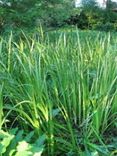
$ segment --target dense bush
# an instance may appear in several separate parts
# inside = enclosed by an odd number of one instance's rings
[[[95,1],[91,0],[82,0],[83,2],[83,4],[81,8],[77,8],[73,10],[71,17],[65,22],[70,25],[77,25],[78,28],[83,29],[93,29],[97,30],[112,31],[116,31],[117,29],[117,13],[113,11],[115,10],[114,9],[117,5],[116,3],[111,3],[107,4],[107,8],[100,8]]]
[[[105,9],[99,8],[95,0],[82,0],[82,4],[84,4],[79,8],[75,8],[73,4],[74,1],[66,0],[52,1],[54,0],[45,1],[47,0],[28,0],[20,1],[16,0],[14,1],[10,0],[8,4],[6,0],[5,2],[1,4],[0,11],[0,31],[5,33],[6,34],[12,30],[18,34],[20,33],[20,29],[22,29],[27,32],[30,32],[39,26],[40,26],[40,24],[44,27],[48,28],[53,27],[53,28],[68,25],[77,25],[78,28],[83,29],[94,29],[108,31],[112,30],[116,31],[117,29],[117,13],[113,12],[111,8],[116,7],[116,3],[113,4],[112,2],[107,3],[107,8]]]
[[[2,2],[0,9],[0,30],[5,31],[22,28],[22,29],[27,28],[30,30],[35,27],[38,27],[40,24],[47,27],[55,27],[63,25],[65,20],[68,18],[73,7],[72,2],[69,0],[65,1],[61,0],[57,1],[49,0],[50,1],[42,0],[26,0],[20,1],[16,0],[14,1],[10,0],[9,3]]]

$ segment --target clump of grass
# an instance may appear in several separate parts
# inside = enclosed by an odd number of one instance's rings
[[[83,35],[84,34],[77,31],[70,34],[62,33],[58,36],[58,34],[54,33],[47,36],[42,35],[38,40],[24,36],[25,40],[20,40],[19,44],[13,40],[13,36],[11,35],[8,41],[1,39],[0,50],[0,74],[2,88],[0,91],[0,106],[3,113],[0,118],[0,120],[3,120],[2,128],[7,131],[15,127],[18,127],[28,133],[33,129],[36,137],[45,134],[47,136],[46,140],[45,151],[46,155],[58,155],[62,154],[71,155],[80,155],[80,156],[93,154],[98,155],[99,152],[102,155],[109,155],[111,150],[112,151],[116,150],[115,145],[112,140],[113,138],[109,138],[108,134],[110,130],[115,133],[117,126],[117,107],[116,103],[117,99],[117,62],[116,58],[117,56],[116,51],[114,48],[114,38],[111,42],[111,34],[106,34],[102,35],[97,33],[95,36]],[[52,39],[52,35],[56,36],[54,42]],[[108,143],[112,146],[107,145]],[[107,139],[104,136],[106,135]]]

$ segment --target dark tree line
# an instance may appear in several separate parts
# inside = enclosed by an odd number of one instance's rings
[[[56,0],[58,1],[52,0],[6,0],[2,1],[2,0],[0,2],[0,31],[3,32],[7,32],[15,29],[19,32],[19,28],[24,29],[33,30],[31,29],[37,27],[41,24],[42,26],[47,28],[52,27],[57,28],[55,27],[60,27],[68,25],[76,25],[78,28],[83,29],[91,29],[112,30],[117,30],[117,17],[116,8],[117,4],[116,3],[109,0],[106,1],[106,8],[100,8],[96,0],[82,0],[82,6],[77,8],[75,8],[75,0]]]

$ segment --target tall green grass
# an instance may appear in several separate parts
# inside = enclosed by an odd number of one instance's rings
[[[44,36],[43,33],[37,38],[30,38],[24,35],[24,40],[14,41],[12,34],[8,40],[1,39],[0,44],[0,112],[1,112],[0,116],[1,128],[6,131],[17,127],[24,130],[26,134],[33,130],[36,138],[45,134],[46,136],[44,154],[52,156],[59,155],[76,155],[80,156],[99,155],[109,155],[115,153],[116,148],[117,148],[113,140],[116,134],[117,126],[117,56],[116,43],[117,39],[109,34],[93,33],[85,34],[75,31],[77,32],[63,33],[58,34],[54,32]]]

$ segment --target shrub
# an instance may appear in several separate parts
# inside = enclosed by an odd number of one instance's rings
[[[96,29],[104,31],[116,31],[115,25],[113,23],[109,23],[109,22],[105,24],[100,24],[96,26]]]
[[[43,154],[44,148],[44,143],[46,138],[45,135],[43,135],[33,141],[32,140],[34,133],[33,131],[26,135],[25,135],[23,130],[18,130],[16,127],[15,129],[11,129],[10,132],[7,132],[0,130],[0,141],[1,139],[0,146],[0,154],[2,154],[4,156],[22,156],[20,155],[27,156],[31,156],[36,155],[41,156],[42,152]]]

